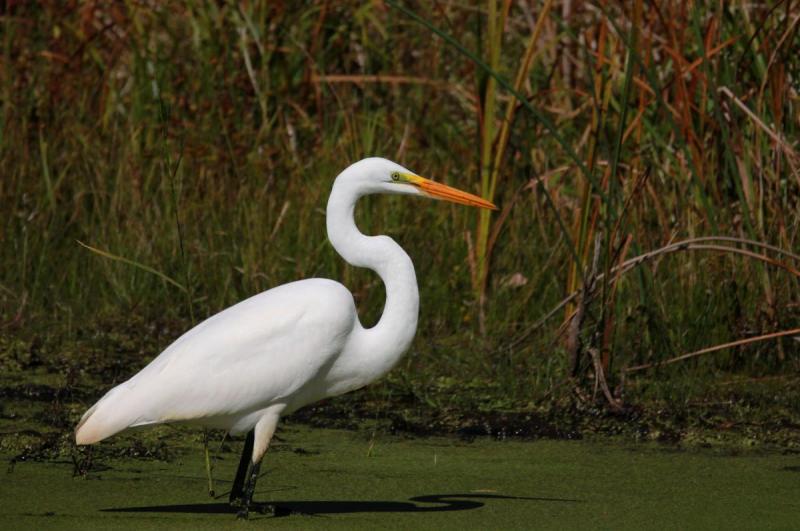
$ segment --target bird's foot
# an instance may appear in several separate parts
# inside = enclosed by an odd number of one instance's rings
[[[244,505],[244,500],[240,497],[235,497],[237,498],[232,498],[229,503],[232,508],[242,508]]]
[[[233,507],[241,507],[237,513],[237,519],[248,519],[251,512],[256,513],[261,515],[282,516],[286,511],[278,507],[273,504],[252,502],[245,506],[241,504],[240,499],[238,505],[231,504]]]

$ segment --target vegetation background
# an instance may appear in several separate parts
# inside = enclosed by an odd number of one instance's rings
[[[502,209],[491,217],[457,206],[395,198],[366,198],[356,214],[363,232],[389,234],[403,245],[417,265],[422,304],[419,332],[410,353],[384,382],[296,414],[300,421],[354,426],[366,418],[381,428],[419,432],[574,437],[600,432],[656,440],[800,445],[800,257],[800,159],[797,154],[800,9],[797,2],[560,1],[414,2],[397,1],[103,2],[6,2],[0,7],[0,375],[2,448],[30,453],[68,450],[71,430],[84,409],[111,386],[129,377],[190,326],[249,295],[301,277],[339,278],[354,292],[363,322],[374,323],[383,305],[382,284],[372,272],[347,267],[325,239],[324,208],[332,180],[347,164],[366,156],[386,156],[421,174],[492,198]],[[129,445],[128,452],[154,452]]]

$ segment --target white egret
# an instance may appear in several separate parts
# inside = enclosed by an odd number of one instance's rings
[[[367,158],[351,165],[336,177],[327,206],[327,231],[331,244],[349,264],[374,270],[385,283],[386,301],[380,321],[370,329],[361,326],[351,293],[341,283],[319,277],[285,284],[251,297],[211,317],[182,335],[140,372],[110,390],[85,413],[74,431],[77,445],[94,444],[127,428],[171,422],[187,422],[227,430],[232,434],[249,433],[231,492],[230,502],[241,507],[240,516],[247,517],[261,461],[275,431],[279,418],[315,401],[361,388],[386,374],[408,349],[417,328],[419,297],[413,262],[400,246],[387,236],[364,236],[354,224],[354,206],[361,196],[377,193],[419,195],[490,209],[497,207],[482,198],[418,176],[398,164],[382,158]]]

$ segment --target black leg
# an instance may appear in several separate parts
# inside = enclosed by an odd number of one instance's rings
[[[231,505],[239,505],[243,500],[243,488],[247,474],[248,468],[251,462],[254,442],[254,429],[247,434],[239,465],[230,492],[229,501]]]
[[[260,469],[260,462],[258,463],[251,463],[248,473],[248,477],[243,490],[242,506],[236,516],[241,519],[247,519],[249,515],[249,510],[254,510],[262,514],[275,514],[275,508],[270,504],[263,504],[251,502],[255,489],[256,481],[257,481]]]

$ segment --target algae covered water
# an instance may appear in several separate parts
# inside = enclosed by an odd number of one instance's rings
[[[0,486],[0,518],[8,528],[38,529],[53,528],[91,529],[130,528],[169,529],[237,528],[268,523],[274,529],[451,529],[455,528],[508,529],[545,528],[796,528],[800,522],[800,453],[736,453],[707,450],[684,451],[671,447],[578,441],[499,441],[480,439],[468,442],[453,438],[366,437],[363,432],[308,428],[284,425],[265,460],[255,499],[279,505],[279,516],[252,515],[253,523],[237,522],[227,503],[227,489],[238,460],[238,443],[230,443],[230,451],[222,453],[215,466],[217,498],[207,496],[203,453],[197,445],[176,451],[168,460],[121,458],[96,459],[88,475],[73,477],[74,465],[68,459],[15,463]]]

